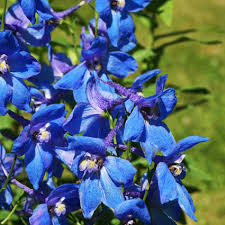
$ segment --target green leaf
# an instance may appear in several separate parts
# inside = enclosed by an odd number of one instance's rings
[[[154,52],[149,49],[140,49],[136,51],[133,55],[134,58],[138,61],[142,61],[147,58],[149,57],[153,57],[155,55]]]
[[[167,26],[171,26],[173,17],[173,0],[167,0],[159,9],[160,13],[161,11],[160,16],[163,21]]]
[[[0,210],[0,221],[4,220],[8,215],[9,215],[10,211],[6,210]],[[20,218],[15,214],[13,214],[10,218],[10,220],[15,221],[16,221]]]

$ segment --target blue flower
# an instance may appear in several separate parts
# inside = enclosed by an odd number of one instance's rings
[[[80,208],[80,204],[79,200],[78,191],[79,186],[75,184],[63,184],[52,191],[46,199],[46,203],[42,204],[41,204],[34,210],[33,214],[29,219],[30,224],[33,225],[50,225],[54,224],[61,225],[69,224],[66,218],[66,215]]]
[[[106,148],[103,139],[80,136],[74,137],[68,136],[68,140],[69,144],[65,151],[59,149],[57,152],[60,158],[69,166],[71,170],[81,181],[79,190],[80,202],[84,217],[87,218],[91,218],[94,212],[102,201],[109,208],[113,209],[120,203],[124,200],[121,189],[122,185],[126,186],[132,183],[136,170],[129,161],[115,157],[111,156],[106,156]],[[75,156],[72,160],[67,157],[67,151],[69,151],[68,156],[72,157],[70,152],[74,150]]]
[[[6,189],[4,189],[0,194],[0,208],[5,209],[9,209],[11,204],[12,204],[13,198],[13,193],[9,184],[8,186],[7,184]],[[9,173],[10,170],[13,162],[14,158],[13,154],[8,153],[7,155],[6,152],[3,146],[0,143],[0,165],[3,165],[7,172]],[[22,172],[22,163],[17,159],[13,170],[12,177],[16,177],[18,174]],[[0,168],[0,190],[3,185],[7,177],[6,176],[1,167]]]
[[[99,12],[100,16],[105,22],[107,26],[108,30],[108,34],[112,43],[113,46],[117,47],[121,45],[120,41],[125,42],[134,42],[135,44],[134,28],[134,24],[132,18],[129,14],[129,12],[138,12],[149,4],[150,0],[100,0],[96,0],[95,7],[96,5],[96,10]],[[132,46],[127,45],[128,49],[124,48],[123,50],[129,50],[134,46]],[[121,44],[124,45],[124,43]]]
[[[0,115],[5,115],[7,112],[6,105],[9,101],[18,108],[28,112],[32,111],[31,110],[30,105],[30,95],[28,90],[25,84],[22,79],[26,79],[34,75],[37,75],[40,71],[40,66],[38,62],[27,52],[22,50],[17,40],[10,31],[0,32],[0,95],[1,99],[0,106]],[[20,62],[18,65],[18,61]]]
[[[12,150],[14,152],[19,156],[25,155],[24,161],[27,174],[30,181],[35,189],[38,189],[39,185],[39,182],[41,182],[44,176],[45,171],[51,173],[52,169],[52,164],[55,156],[54,152],[55,146],[62,146],[66,144],[66,141],[64,137],[64,131],[62,128],[62,124],[64,121],[65,110],[64,109],[64,104],[52,104],[54,105],[40,107],[38,111],[33,115],[31,119],[30,124],[25,127],[24,128],[18,138],[14,142]]]

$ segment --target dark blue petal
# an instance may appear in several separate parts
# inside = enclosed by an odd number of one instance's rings
[[[0,208],[10,210],[10,205],[12,204],[13,200],[13,194],[11,189],[9,185],[8,186],[7,184],[6,189],[3,190],[0,194]],[[4,182],[2,184],[2,181],[0,181],[0,189],[3,186]]]
[[[66,73],[64,77],[59,80],[54,86],[57,89],[66,89],[70,90],[77,89],[82,85],[84,78],[86,71],[87,73],[87,68],[85,62],[82,63],[71,70],[67,73]]]
[[[59,104],[53,104],[42,109],[40,109],[32,116],[31,121],[31,127],[36,125],[39,124],[44,124],[53,120],[55,120],[65,115],[65,111],[64,107],[65,105],[61,103]]]
[[[135,59],[131,56],[125,53],[119,52],[110,52],[109,55],[107,66],[107,70],[112,74],[118,77],[125,77],[130,74],[135,72],[137,69],[137,64]]]
[[[32,46],[44,46],[48,43],[49,43],[51,39],[50,32],[52,31],[52,27],[47,25],[43,23],[39,24],[35,24],[25,29],[20,29],[19,32],[20,35],[23,40],[27,43]]]
[[[124,140],[127,141],[131,140],[134,141],[145,141],[145,124],[144,119],[141,113],[140,112],[138,107],[136,106],[133,110],[132,112],[128,118],[125,124],[124,136]]]
[[[150,2],[150,0],[126,0],[126,4],[125,7],[127,11],[132,12],[137,12],[141,10],[147,6]]]
[[[79,190],[80,202],[84,217],[87,218],[91,218],[94,212],[97,208],[100,203],[101,203],[102,195],[101,188],[99,184],[99,180],[95,174],[92,174],[92,176],[85,177],[81,183],[80,186]]]
[[[20,47],[18,42],[14,36],[13,35],[11,31],[7,30],[6,31],[0,32],[0,55],[5,54],[8,56],[14,53],[15,52],[20,50]]]
[[[116,207],[115,212],[115,216],[121,220],[128,221],[130,216],[132,216],[140,220],[146,224],[150,224],[151,218],[149,214],[148,210],[143,200],[139,198],[135,199],[129,200],[123,202]]]
[[[1,98],[0,105],[0,115],[2,115],[2,116],[6,114],[8,110],[7,110],[6,106],[9,101],[10,101],[12,94],[12,89],[1,76],[0,79],[0,100]]]
[[[175,179],[168,168],[167,164],[160,162],[157,166],[155,174],[156,177],[158,182],[158,187],[160,195],[160,200],[161,204],[168,203],[166,202],[172,201],[178,198],[177,187],[176,181]]]
[[[112,180],[107,172],[106,168],[104,166],[101,168],[100,175],[100,183],[102,187],[102,202],[107,206],[113,209],[119,204],[124,201],[124,197],[123,196],[121,187],[116,185]]]
[[[52,11],[52,10],[48,2],[48,0],[39,0],[38,2],[37,0],[36,7],[37,12],[42,19],[47,20],[51,19],[53,18]]]
[[[208,141],[210,140],[206,137],[196,136],[190,136],[188,137],[187,137],[183,139],[176,143],[175,147],[171,153],[171,155],[173,155],[181,153],[194,146],[199,143]]]
[[[52,225],[51,219],[49,214],[47,204],[42,204],[35,208],[35,209],[32,216],[29,219],[30,224],[33,225]]]
[[[55,225],[69,225],[69,223],[66,217],[66,216],[61,215],[60,217],[54,216],[50,219],[52,219],[52,223]]]
[[[154,207],[150,208],[151,219],[152,221],[152,225],[176,225],[176,223],[171,219],[159,208],[152,208]]]
[[[28,53],[24,51],[20,51],[22,52],[15,53],[11,55],[8,58],[8,64],[10,69],[10,73],[19,78],[27,79],[28,78],[32,76],[37,75],[40,71],[40,65],[37,60]],[[19,62],[21,63],[18,63]]]
[[[105,160],[104,165],[109,175],[114,182],[121,185],[121,184],[126,186],[131,184],[133,181],[134,176],[136,172],[136,170],[132,164],[127,160],[111,156],[109,156],[105,158]]]
[[[156,86],[156,94],[161,94],[162,93],[165,86],[165,83],[168,77],[167,73],[166,75],[161,76],[157,79]]]
[[[14,141],[12,149],[12,152],[16,153],[19,156],[21,156],[27,152],[32,145],[32,140],[30,134],[30,126],[26,126],[22,131],[17,139]]]

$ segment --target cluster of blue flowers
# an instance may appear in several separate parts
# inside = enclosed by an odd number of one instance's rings
[[[146,224],[159,225],[171,225],[178,221],[182,209],[192,220],[197,220],[194,214],[195,210],[191,197],[181,181],[185,177],[186,171],[182,162],[185,156],[183,152],[195,145],[209,140],[205,137],[191,136],[176,142],[169,129],[163,121],[173,110],[177,102],[174,88],[165,89],[166,75],[159,76],[160,70],[156,69],[137,76],[131,87],[125,87],[111,79],[112,75],[122,79],[137,70],[137,62],[128,52],[136,46],[136,40],[134,32],[134,23],[130,14],[140,11],[149,4],[151,0],[95,0],[95,8],[99,17],[91,20],[87,32],[83,28],[81,34],[81,64],[73,65],[70,59],[63,53],[55,53],[50,43],[52,31],[59,25],[61,20],[90,1],[84,0],[73,7],[62,12],[55,12],[50,6],[47,0],[19,0],[9,8],[5,15],[4,31],[0,31],[0,116],[8,114],[23,126],[21,133],[13,142],[11,153],[6,154],[4,147],[0,144],[0,187],[2,187],[10,173],[10,182],[24,190],[27,195],[22,212],[28,218],[31,225],[69,224],[68,217],[74,212],[81,209],[84,218],[93,222],[106,210],[112,210],[116,217],[125,224],[134,224],[137,219]],[[28,46],[48,46],[49,65],[40,63],[30,54]],[[13,199],[11,187],[8,183],[0,192],[0,207],[10,210]],[[140,180],[134,178],[137,171],[131,160],[138,157],[147,159],[149,168]],[[60,179],[65,168],[69,169],[75,176],[74,182],[56,187],[55,179]],[[157,76],[155,95],[146,97],[142,93],[144,83]],[[76,106],[68,116],[62,101],[68,102],[72,90]],[[26,119],[7,108],[9,102],[19,109],[32,114],[30,120]],[[22,172],[23,164],[31,185],[28,187],[16,180],[16,176]]]

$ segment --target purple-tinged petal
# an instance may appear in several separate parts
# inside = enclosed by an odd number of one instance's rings
[[[127,160],[111,156],[107,156],[105,160],[104,165],[109,175],[114,182],[121,185],[130,185],[133,181],[134,176],[136,172],[136,170],[131,163]]]
[[[118,52],[114,51],[115,52],[110,52],[109,54],[107,66],[107,71],[112,74],[118,77],[125,77],[130,74],[135,72],[137,69],[137,63],[135,59],[131,56],[127,54],[122,52]]]
[[[19,3],[16,3],[11,6],[10,7],[6,13],[5,19],[5,23],[7,27],[8,25],[11,29],[16,31],[18,27],[19,28],[27,28],[30,22],[28,18],[25,15]]]
[[[85,218],[91,218],[94,212],[97,208],[98,206],[101,202],[102,197],[101,188],[99,184],[99,180],[95,174],[92,174],[92,176],[85,177],[82,181],[80,185],[79,192],[81,208],[82,208],[83,214]]]
[[[42,204],[35,208],[35,209],[32,216],[29,219],[29,223],[32,225],[52,225],[51,219],[49,214],[47,204]]]
[[[109,175],[105,167],[103,166],[100,171],[100,183],[102,187],[102,202],[107,206],[113,209],[115,209],[117,205],[124,201],[124,197],[123,196],[121,187],[116,185],[112,180]]]
[[[147,207],[142,199],[138,198],[134,199],[124,201],[116,207],[115,212],[115,216],[121,220],[128,221],[129,221],[130,217],[131,216],[140,220],[146,224],[150,224],[151,218]]]
[[[36,1],[34,0],[28,0],[30,1],[24,0],[19,0],[19,2],[22,8],[24,13],[29,20],[34,24],[36,20],[35,17],[36,5]]]

